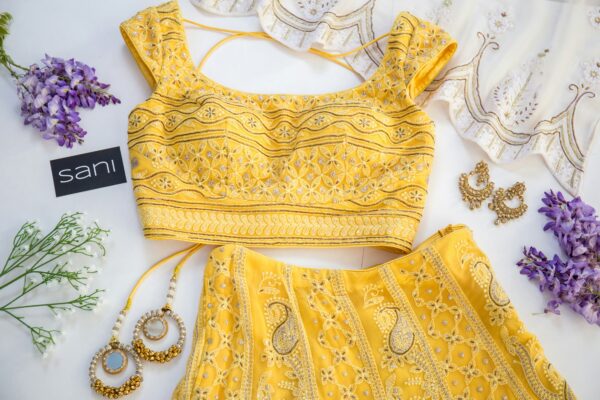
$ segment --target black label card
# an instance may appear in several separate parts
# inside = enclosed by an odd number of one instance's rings
[[[127,182],[119,146],[117,147],[106,149],[50,161],[53,176],[55,191],[57,197]]]

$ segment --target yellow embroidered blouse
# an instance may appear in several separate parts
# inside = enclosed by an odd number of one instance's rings
[[[236,243],[253,246],[382,246],[405,252],[410,249],[425,201],[427,180],[433,155],[434,126],[427,114],[414,103],[414,99],[440,71],[455,51],[456,43],[444,31],[407,13],[401,13],[393,25],[381,65],[372,76],[357,87],[333,93],[313,95],[268,95],[243,92],[228,88],[208,78],[193,64],[187,43],[183,20],[176,0],[143,11],[121,25],[123,37],[153,90],[152,95],[132,111],[129,118],[129,144],[134,190],[146,237],[156,239],[174,239],[212,244]]]

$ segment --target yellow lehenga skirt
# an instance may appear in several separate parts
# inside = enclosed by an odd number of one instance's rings
[[[470,229],[462,226],[450,226],[434,235],[409,254],[384,264],[361,270],[312,269],[287,265],[240,246],[226,245],[212,251],[205,273],[204,286],[193,346],[186,373],[173,394],[174,399],[468,399],[575,399],[574,394],[545,357],[537,339],[525,329],[505,293],[495,279],[489,261],[473,241]]]

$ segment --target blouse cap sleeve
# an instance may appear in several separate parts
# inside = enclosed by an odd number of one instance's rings
[[[405,53],[402,65],[408,95],[414,100],[436,77],[452,57],[457,48],[457,42],[446,32],[437,25],[420,19],[408,13],[403,13],[398,20],[396,33]]]
[[[120,24],[120,31],[125,42],[132,55],[141,71],[151,88],[155,88],[160,77],[162,66],[161,30],[159,21],[155,9],[151,7],[138,13],[133,17],[125,21]]]

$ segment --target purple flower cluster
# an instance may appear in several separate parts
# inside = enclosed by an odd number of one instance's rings
[[[578,197],[567,202],[562,193],[550,191],[544,195],[543,202],[545,206],[537,210],[550,220],[543,229],[552,231],[566,257],[562,259],[558,254],[549,259],[543,252],[533,247],[523,249],[525,257],[516,264],[521,268],[520,273],[538,282],[540,291],[548,291],[552,295],[545,311],[560,314],[558,307],[563,303],[567,304],[575,311],[583,316],[589,323],[600,325],[600,224],[594,208],[585,203]]]
[[[120,100],[107,92],[109,85],[98,81],[94,68],[73,59],[65,60],[46,55],[41,61],[41,65],[33,64],[24,74],[19,77],[17,90],[21,103],[21,114],[24,118],[25,126],[30,124],[42,132],[45,139],[55,139],[60,146],[72,147],[74,143],[82,143],[87,132],[78,124],[80,120],[77,108],[85,108],[92,109],[97,105],[103,106],[120,103]]]

